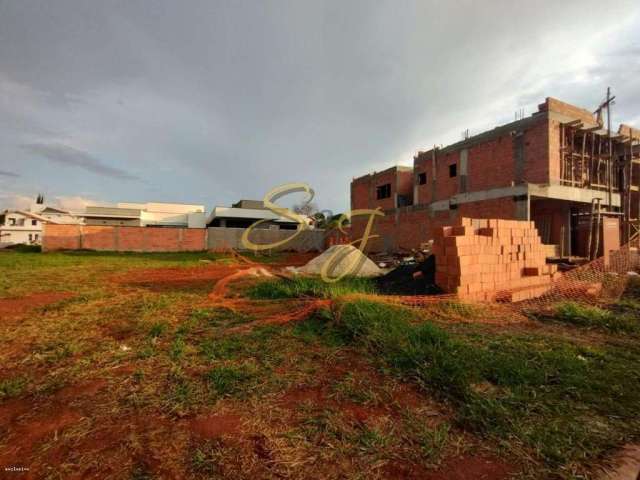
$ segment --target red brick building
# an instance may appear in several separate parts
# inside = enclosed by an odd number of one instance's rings
[[[614,216],[619,216],[629,238],[635,233],[638,216],[638,186],[640,182],[640,131],[621,124],[618,133],[609,135],[601,120],[589,111],[548,97],[533,115],[492,129],[448,146],[417,153],[413,167],[395,167],[354,179],[351,184],[351,209],[382,209],[386,216],[376,219],[374,230],[380,237],[368,243],[371,251],[395,251],[412,249],[432,238],[432,228],[453,223],[459,217],[533,220],[545,244],[556,244],[563,255],[586,255],[585,236],[580,234],[582,224],[589,220],[594,203],[600,202],[603,210]],[[352,222],[353,239],[360,238],[366,223],[365,217],[353,217]]]

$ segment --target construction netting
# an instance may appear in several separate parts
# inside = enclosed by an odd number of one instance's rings
[[[640,258],[637,240],[604,257],[601,257],[578,266],[568,266],[552,282],[548,289],[539,296],[516,302],[508,301],[478,301],[459,298],[456,294],[422,295],[413,296],[397,295],[374,296],[379,300],[430,311],[436,315],[478,320],[477,315],[470,315],[471,310],[476,309],[484,321],[491,323],[501,323],[521,320],[532,314],[549,312],[557,305],[566,302],[578,302],[596,305],[606,305],[614,302],[622,296],[632,278],[639,277],[640,267]]]
[[[474,300],[451,293],[420,295],[397,295],[369,293],[348,294],[342,300],[359,298],[405,306],[417,309],[428,316],[448,320],[468,321],[501,324],[524,321],[532,315],[550,313],[557,305],[567,302],[577,302],[599,305],[611,304],[622,296],[631,278],[637,277],[640,270],[640,261],[637,239],[634,244],[627,245],[603,257],[578,265],[560,265],[559,275],[554,275],[551,283],[541,295],[520,301]],[[238,255],[238,265],[234,272],[219,281],[210,295],[210,300],[218,306],[252,314],[256,321],[237,328],[244,329],[267,324],[281,324],[305,319],[321,308],[331,308],[335,299],[303,296],[285,301],[281,299],[258,299],[234,294],[228,288],[230,283],[245,282],[253,285],[257,279],[270,280],[290,278],[284,265],[270,264],[258,264]]]

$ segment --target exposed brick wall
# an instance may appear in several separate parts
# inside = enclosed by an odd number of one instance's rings
[[[396,175],[396,195],[402,195],[408,198],[411,203],[413,200],[414,173],[412,169],[410,170],[397,170]]]
[[[513,139],[510,134],[505,134],[493,139],[470,148],[468,156],[468,191],[472,192],[510,186],[515,178],[515,168]]]
[[[442,154],[438,154],[436,164],[436,195],[435,200],[445,199],[459,193],[458,178],[449,176],[449,166],[453,164],[458,164],[460,152],[458,151]]]
[[[379,235],[379,238],[373,239],[368,242],[366,251],[371,252],[411,250],[419,248],[421,243],[424,243],[434,238],[434,229],[457,222],[460,216],[486,219],[493,218],[516,219],[516,206],[512,197],[501,198],[460,204],[457,209],[440,211],[432,215],[428,208],[405,208],[385,213],[385,217],[376,217],[371,234]],[[352,217],[351,232],[351,241],[362,238],[368,218],[365,216]]]
[[[465,203],[458,205],[458,215],[460,216],[485,219],[495,218],[510,219],[516,219],[516,204],[513,199],[513,197],[505,197],[494,199],[475,202]]]
[[[551,128],[551,123],[548,117],[543,117],[542,119],[524,131],[524,167],[523,178],[524,182],[545,184],[549,183],[553,176],[555,171],[559,176],[559,133],[554,137]],[[557,158],[553,156],[554,152],[557,156]]]
[[[539,111],[543,112],[550,111],[555,112],[574,119],[579,119],[586,123],[591,124],[595,124],[595,117],[593,113],[587,110],[561,101],[551,97],[547,97],[544,103],[540,104],[538,107]]]
[[[456,150],[445,149],[436,151],[436,182],[435,191],[433,185],[433,151],[421,152],[414,158],[414,166],[415,178],[420,173],[426,173],[428,183],[416,186],[415,204],[428,204],[435,201],[447,199],[460,192],[460,155],[463,148],[467,149],[467,185],[466,192],[470,193],[498,188],[508,187],[517,182],[514,134],[519,133],[523,136],[522,140],[524,164],[521,169],[520,181],[525,182],[546,184],[559,175],[559,132],[556,121],[555,130],[546,116],[542,116],[537,121],[529,122],[525,128],[508,131],[476,144],[462,145]],[[458,177],[449,178],[449,164],[458,164]]]
[[[432,168],[433,160],[432,162],[433,150],[430,150],[426,152],[420,152],[414,158],[414,172],[416,177],[421,173],[426,173],[426,184],[421,185],[417,184],[416,193],[414,200],[414,204],[424,204],[432,202],[434,200],[432,193],[433,172]]]
[[[98,250],[117,250],[116,237],[116,230],[110,226],[83,226],[81,229],[81,244],[83,249]],[[45,233],[45,238],[50,234],[48,229]]]
[[[560,122],[556,120],[550,120],[548,123],[548,138],[549,162],[548,183],[558,183],[560,179],[560,142],[561,138],[560,131]]]
[[[43,251],[52,250],[69,250],[81,248],[80,236],[81,226],[77,225],[63,225],[43,224],[43,230],[42,247]]]
[[[383,209],[391,209],[396,207],[396,199],[397,195],[403,195],[413,199],[413,171],[396,167],[392,167],[386,170],[363,176],[353,180],[351,184],[351,209],[374,209],[379,207]],[[381,199],[377,199],[376,192],[377,187],[385,184],[390,184],[391,194],[389,198]]]
[[[351,210],[360,209],[367,209],[370,205],[370,198],[369,198],[371,183],[369,176],[367,176],[353,181],[351,185]]]
[[[44,251],[50,251],[74,249],[87,249],[103,251],[131,251],[154,252],[179,251],[194,251],[207,250],[206,229],[159,228],[145,227],[96,226],[62,225],[45,224],[44,229],[42,246]]]

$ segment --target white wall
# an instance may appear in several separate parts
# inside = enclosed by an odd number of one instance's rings
[[[21,243],[28,244],[40,244],[42,237],[42,222],[16,212],[5,214],[5,221],[4,225],[0,226],[0,243],[4,243],[17,244]]]
[[[205,211],[203,205],[178,204],[160,203],[118,203],[118,208],[133,208],[141,210],[141,226],[163,225],[180,226],[191,228],[205,228]]]

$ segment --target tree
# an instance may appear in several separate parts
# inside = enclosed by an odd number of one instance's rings
[[[307,216],[311,217],[318,212],[318,208],[316,204],[311,202],[307,203],[299,204],[293,206],[293,211],[298,214]]]

